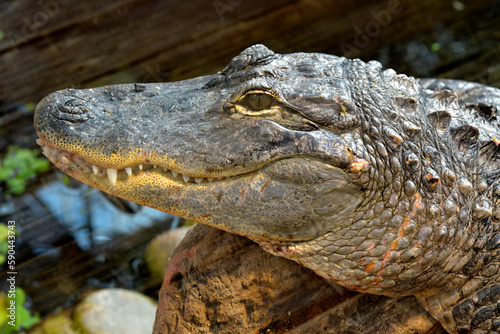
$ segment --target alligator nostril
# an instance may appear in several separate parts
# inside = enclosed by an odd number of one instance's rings
[[[69,113],[72,114],[82,114],[88,111],[85,107],[84,103],[81,101],[77,99],[70,99],[63,103],[63,104],[59,105],[59,109],[63,112]]]
[[[57,106],[60,112],[59,114],[59,118],[65,120],[75,122],[80,122],[88,120],[90,118],[94,118],[88,107],[86,105],[85,101],[79,100],[81,99],[72,98],[62,103]]]

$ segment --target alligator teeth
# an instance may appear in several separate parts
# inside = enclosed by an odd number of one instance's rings
[[[45,149],[46,156],[50,156],[52,155],[53,149],[47,145],[46,144]]]
[[[119,170],[115,168],[107,168],[92,164],[84,160],[85,159],[72,153],[54,148],[52,148],[39,139],[36,142],[41,146],[43,153],[49,160],[55,164],[69,165],[73,168],[78,168],[86,172],[92,171],[94,174],[100,177],[106,174],[111,185],[115,186],[117,185],[118,175],[119,171],[124,170],[130,178],[133,174],[133,168],[135,167],[129,166]],[[179,173],[157,164],[148,164],[146,167],[146,171],[151,167],[157,169],[158,167],[166,173],[170,171],[174,179],[180,176],[185,183],[192,182],[198,184],[202,184],[205,178],[201,177],[193,177]],[[215,180],[221,180],[227,177],[211,177],[206,178],[207,182],[212,182]],[[137,167],[142,171],[144,167],[144,164],[138,164]]]
[[[113,186],[116,186],[117,176],[117,169],[111,168],[107,168],[107,172],[108,178],[110,182]]]

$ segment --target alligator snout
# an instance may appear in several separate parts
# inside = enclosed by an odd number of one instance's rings
[[[51,94],[44,98],[39,104],[36,109],[35,118],[35,124],[43,127],[44,122],[40,115],[50,115],[50,119],[67,121],[76,123],[83,122],[95,118],[95,116],[89,107],[89,103],[83,99],[71,95],[70,92],[75,90],[62,90]]]

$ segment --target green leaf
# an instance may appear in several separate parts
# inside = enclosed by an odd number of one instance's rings
[[[28,309],[25,308],[24,305],[26,298],[25,292],[21,288],[17,287],[15,290],[14,297],[16,308],[16,322],[14,327],[10,326],[4,327],[0,332],[1,334],[6,333],[10,333],[13,331],[8,328],[18,330],[22,328],[24,329],[28,329],[39,322],[41,321],[38,315],[31,315]],[[8,298],[8,302],[7,305],[10,305],[10,301],[13,298]]]
[[[8,236],[9,228],[4,224],[0,224],[0,241],[6,241]]]
[[[26,105],[26,107],[29,111],[33,111],[34,110],[36,105],[35,104],[34,102],[29,102],[27,103],[26,103],[25,107]]]
[[[32,167],[36,172],[42,172],[46,171],[50,168],[50,164],[48,160],[44,159],[37,159],[33,162]]]
[[[437,42],[433,43],[432,42],[431,49],[432,51],[436,52],[440,50],[441,48],[441,44]]]
[[[36,150],[26,149],[15,146],[10,146],[6,155],[0,163],[0,181],[6,181],[8,188],[7,193],[18,195],[22,193],[26,190],[26,186],[29,180],[35,176],[39,172],[47,171],[50,167],[49,161],[43,158],[36,158],[40,154],[40,150]]]
[[[15,178],[11,179],[10,179],[6,182],[9,187],[11,193],[16,195],[20,194],[24,192],[26,188],[26,182],[23,180]]]
[[[12,169],[4,167],[5,168],[0,168],[0,181],[6,180],[8,178],[12,175],[13,171]]]

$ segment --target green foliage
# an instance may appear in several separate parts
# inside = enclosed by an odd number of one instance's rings
[[[8,236],[9,230],[8,226],[4,224],[0,224],[0,266],[4,263],[6,259],[6,255],[8,251]]]
[[[38,172],[43,172],[49,169],[50,165],[49,161],[43,158],[38,158],[40,151],[21,148],[20,147],[10,146],[8,152],[4,158],[0,162],[0,182],[2,181],[6,183],[8,188],[7,192],[15,195],[23,193],[25,191],[28,180],[35,176]]]
[[[4,39],[5,35],[5,34],[1,29],[0,31],[0,41]]]
[[[441,44],[437,42],[433,43],[432,42],[431,49],[432,51],[437,52],[440,50],[441,50]]]
[[[25,104],[25,106],[29,111],[33,111],[34,110],[36,105],[34,104],[36,103],[31,102],[29,102]]]
[[[6,296],[4,292],[0,296],[0,334],[7,334],[20,332],[23,329],[29,329],[40,321],[39,315],[31,315],[29,310],[24,307],[24,304],[26,300],[25,292],[20,288],[16,288],[14,293],[10,293]],[[14,320],[8,317],[10,314],[8,308],[11,304],[11,300],[15,300],[15,319],[14,326],[8,323]]]

